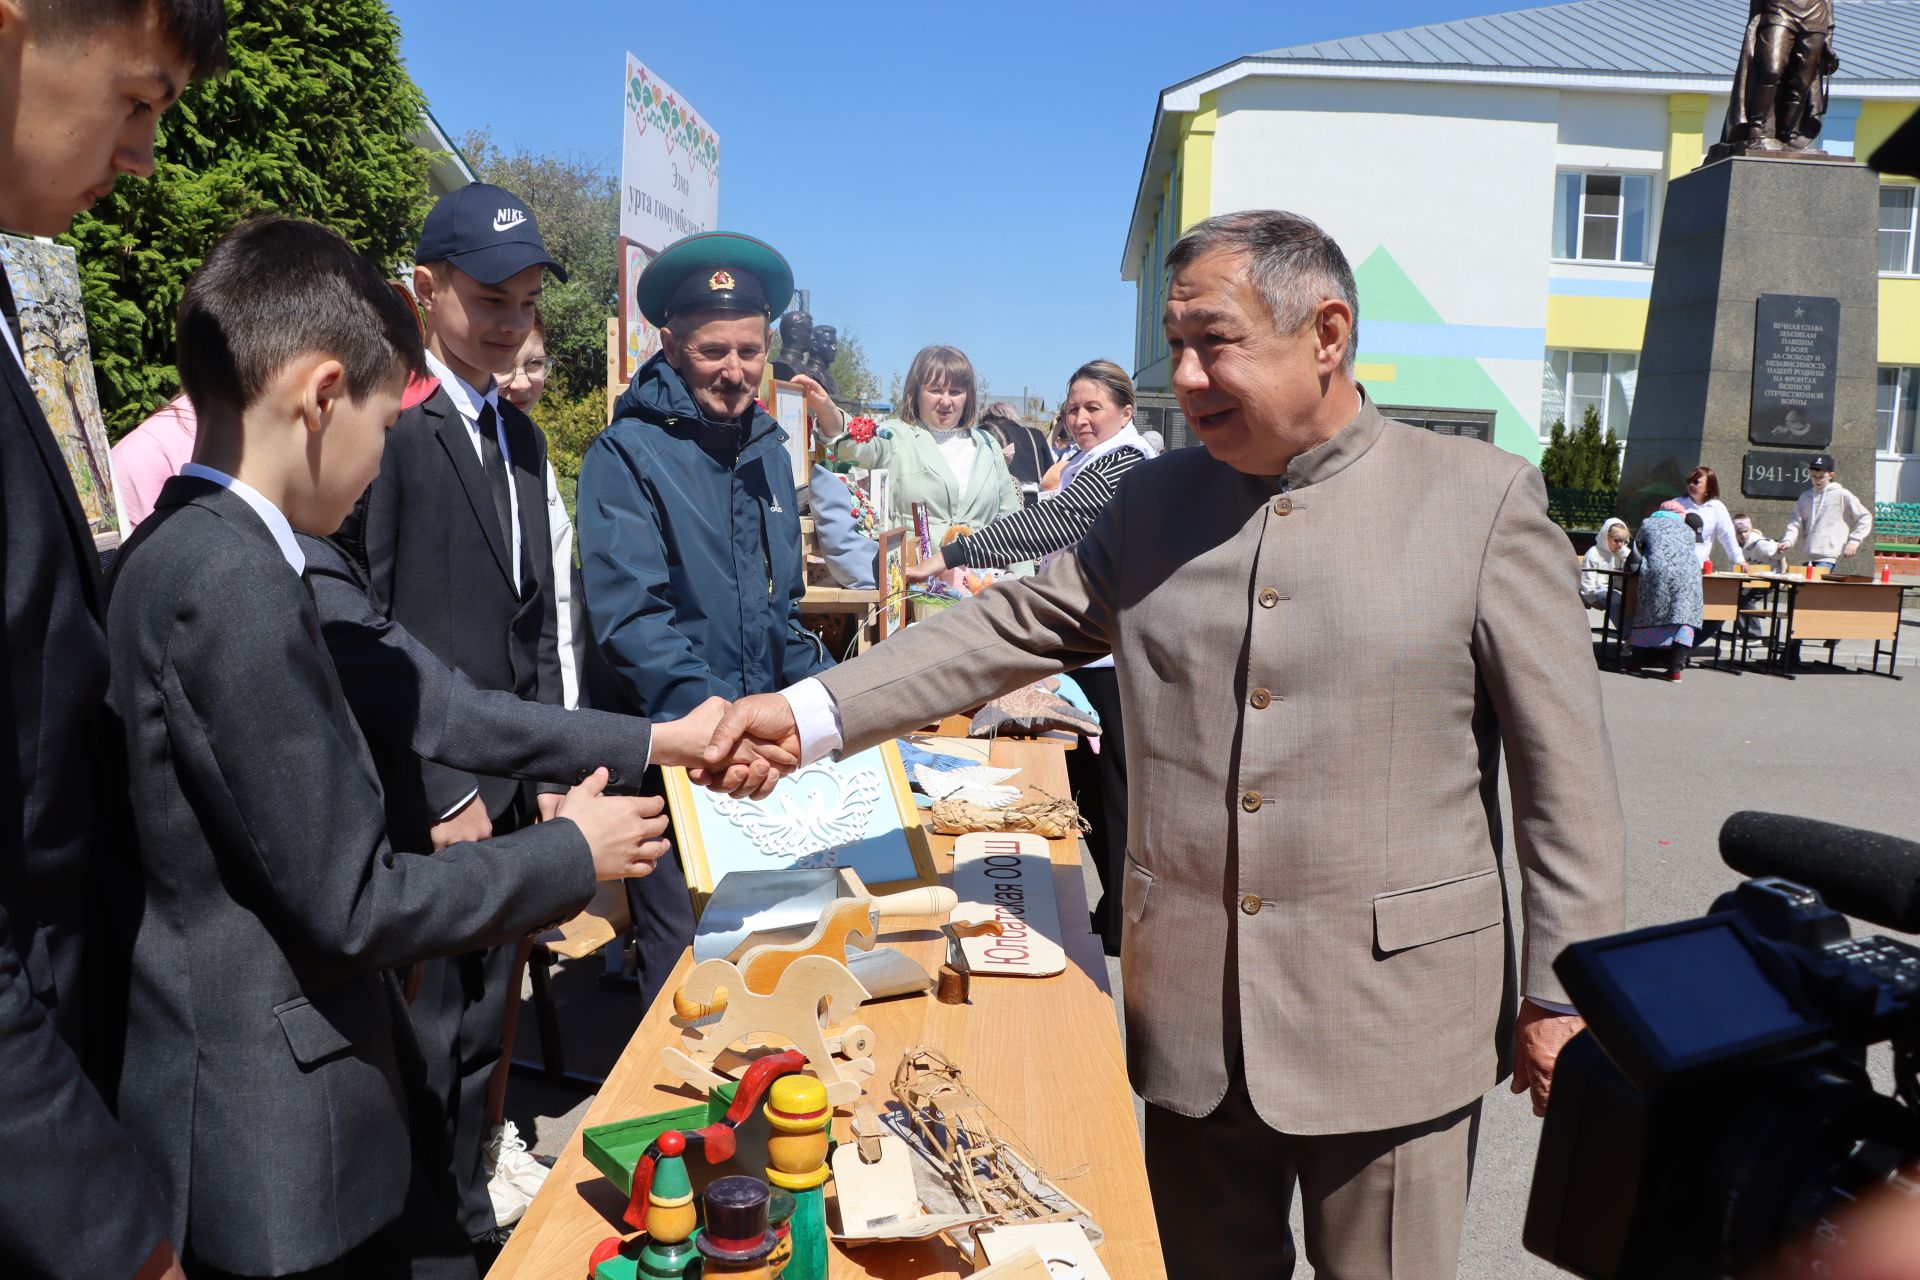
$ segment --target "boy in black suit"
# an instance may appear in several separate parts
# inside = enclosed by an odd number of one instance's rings
[[[0,913],[0,1218],[0,1274],[180,1277],[161,1189],[101,1097],[100,1052],[122,1033],[113,1004],[109,935],[93,917],[99,887],[120,872],[109,864],[126,843],[127,812],[115,734],[100,712],[109,676],[95,548],[61,453],[26,375],[14,293],[0,270],[0,587],[5,632],[0,651]],[[156,124],[190,79],[217,70],[225,61],[226,15],[222,0],[0,0],[0,230],[56,237],[123,174],[151,176]],[[104,1170],[114,1171],[110,1205],[94,1194]]]
[[[428,215],[417,250],[414,283],[426,327],[426,364],[441,388],[395,423],[380,471],[341,538],[366,565],[374,607],[477,686],[555,705],[563,701],[545,483],[545,439],[527,416],[500,395],[499,375],[509,372],[533,323],[546,272],[565,274],[544,248],[535,219],[522,201],[501,187],[476,183],[444,196]],[[512,946],[428,964],[411,1008],[426,1056],[430,1087],[445,1111],[460,1220],[484,1256],[503,1239],[489,1188],[487,1094],[513,989]],[[521,829],[551,814],[557,788],[455,770],[415,757],[382,753],[379,758],[395,838],[443,845]]]
[[[605,770],[565,795],[555,821],[505,840],[452,845],[431,857],[396,851],[388,841],[381,785],[330,660],[294,531],[333,533],[373,476],[408,373],[423,362],[414,322],[375,269],[331,231],[277,217],[242,225],[216,245],[187,286],[179,317],[180,375],[201,416],[193,463],[174,479],[115,565],[107,622],[114,668],[109,703],[123,727],[141,854],[120,1115],[173,1198],[171,1226],[193,1276],[474,1274],[473,1256],[415,1159],[406,1116],[418,1053],[392,970],[423,958],[500,943],[579,910],[598,880],[644,875],[665,847],[658,799],[605,796]]]

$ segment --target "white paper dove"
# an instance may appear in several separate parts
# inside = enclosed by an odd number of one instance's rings
[[[991,810],[1006,807],[1020,799],[1022,788],[1000,784],[1020,771],[1016,768],[999,768],[982,765],[946,770],[935,769],[925,765],[914,765],[914,776],[919,788],[936,801],[950,799],[972,803]]]

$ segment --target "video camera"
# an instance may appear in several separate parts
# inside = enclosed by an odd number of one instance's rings
[[[1822,1254],[1845,1244],[1830,1215],[1884,1183],[1906,1191],[1920,1213],[1920,1189],[1900,1176],[1920,1155],[1920,948],[1884,936],[1854,938],[1843,912],[1901,932],[1920,932],[1920,844],[1807,819],[1743,811],[1728,819],[1719,834],[1723,861],[1751,878],[1717,900],[1707,916],[1575,944],[1556,959],[1555,970],[1588,1026],[1558,1057],[1522,1235],[1526,1249],[1569,1271],[1598,1280],[1689,1280],[1740,1274],[1797,1240],[1809,1275],[1822,1274]],[[1884,1040],[1893,1048],[1895,1096],[1876,1092],[1867,1069],[1867,1048]]]

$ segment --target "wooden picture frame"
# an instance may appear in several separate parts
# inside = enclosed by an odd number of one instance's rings
[[[869,469],[867,494],[874,509],[879,528],[884,529],[895,527],[890,511],[891,491],[891,475],[887,467]]]
[[[637,285],[641,274],[656,254],[633,241],[621,236],[618,240],[621,305],[616,316],[619,328],[615,349],[617,353],[617,380],[623,388],[642,364],[659,350],[660,343],[659,332],[640,314],[637,298]]]
[[[809,484],[812,461],[811,439],[812,435],[811,415],[808,409],[804,392],[794,383],[777,379],[772,382],[770,404],[772,414],[786,433],[785,447],[792,470],[795,490],[805,489]]]
[[[823,866],[851,867],[877,895],[940,883],[897,743],[891,740],[840,760],[821,760],[782,780],[764,801],[734,801],[693,784],[685,769],[672,767],[662,770],[676,847],[698,915],[720,879],[734,870],[776,870]],[[851,836],[842,843],[805,852],[816,837],[827,841]],[[808,801],[817,799],[827,813],[810,812]],[[864,804],[864,818],[855,812]]]
[[[23,369],[65,463],[96,551],[116,548],[128,531],[110,458],[110,443],[97,388],[77,252],[69,246],[0,234],[0,271],[6,271],[17,304]],[[10,359],[0,348],[0,359]]]
[[[909,559],[910,532],[905,527],[883,530],[876,539],[875,586],[880,595],[876,625],[877,640],[883,640],[905,628],[907,621],[906,599],[908,586],[904,570],[914,561]]]

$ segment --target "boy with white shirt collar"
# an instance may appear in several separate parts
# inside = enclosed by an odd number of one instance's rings
[[[431,1261],[437,1274],[474,1275],[471,1247],[435,1191],[445,1175],[422,1161],[434,1130],[410,1131],[411,1101],[423,1082],[394,971],[424,957],[505,942],[580,909],[597,880],[633,876],[663,851],[664,819],[646,817],[642,799],[603,796],[604,772],[568,794],[557,821],[506,840],[459,844],[429,858],[389,839],[380,780],[335,672],[294,532],[332,533],[376,472],[407,376],[423,363],[414,322],[376,270],[336,235],[312,224],[274,217],[241,226],[216,245],[186,288],[179,320],[181,379],[200,412],[194,462],[173,480],[116,562],[107,619],[113,671],[107,703],[123,739],[141,852],[111,884],[133,952],[117,1110],[171,1201],[170,1238],[184,1243],[186,1272],[203,1280],[232,1275],[388,1276]]]
[[[566,274],[544,245],[533,213],[512,191],[474,183],[442,198],[429,213],[417,249],[413,281],[425,327],[425,364],[441,385],[432,397],[399,415],[379,472],[339,539],[365,566],[373,607],[477,686],[556,705],[563,704],[544,436],[500,391],[535,321],[546,273]],[[431,1089],[445,1111],[461,1221],[486,1264],[545,1172],[494,1136],[486,1120],[488,1080],[501,1051],[507,1004],[515,997],[512,947],[428,962],[411,1009],[426,1054]],[[552,814],[559,788],[454,770],[375,745],[395,839],[435,848],[521,829]],[[493,1177],[503,1151],[517,1166],[509,1181]]]

